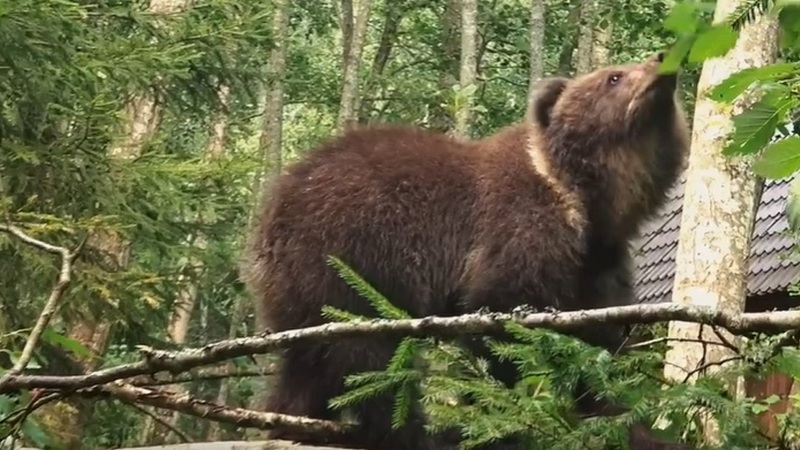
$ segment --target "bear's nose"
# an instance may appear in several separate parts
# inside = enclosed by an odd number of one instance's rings
[[[656,61],[660,62],[664,62],[663,61],[666,55],[665,52],[661,51],[662,52],[658,52],[655,56]]]

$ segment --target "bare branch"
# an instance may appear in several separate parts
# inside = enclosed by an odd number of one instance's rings
[[[140,348],[145,357],[142,361],[72,376],[12,375],[0,389],[0,393],[8,393],[22,389],[41,388],[74,390],[107,383],[117,380],[166,371],[174,374],[238,357],[267,353],[293,345],[310,342],[329,342],[338,339],[376,335],[400,337],[405,336],[429,336],[452,337],[461,335],[490,334],[502,331],[505,322],[512,321],[531,328],[537,327],[563,331],[594,325],[625,324],[649,324],[674,320],[720,326],[735,334],[743,334],[750,331],[779,331],[800,328],[800,311],[785,311],[733,314],[707,307],[669,303],[660,303],[567,312],[551,312],[523,314],[478,313],[452,317],[431,317],[401,320],[374,320],[345,323],[330,323],[302,329],[285,331],[267,335],[224,340],[198,348],[191,348],[176,352],[158,350],[147,347]]]
[[[0,224],[0,231],[11,235],[15,237],[26,244],[41,250],[63,257],[70,254],[69,250],[66,248],[47,243],[30,236],[20,228],[12,225]]]
[[[116,382],[77,392],[83,395],[91,395],[104,394],[127,402],[152,406],[176,411],[197,417],[236,425],[240,427],[246,427],[262,429],[271,429],[277,427],[290,431],[300,431],[307,433],[330,436],[345,432],[352,425],[323,420],[319,420],[303,417],[256,411],[240,408],[229,407],[194,398],[187,394],[178,394],[166,391],[148,389],[134,386],[117,381]]]
[[[246,370],[242,370],[238,369],[230,370],[224,367],[198,371],[195,373],[187,373],[169,377],[165,379],[154,379],[152,376],[144,375],[129,380],[129,384],[136,386],[155,386],[175,384],[197,381],[211,381],[229,378],[237,378],[256,377],[268,375],[274,372],[274,363],[264,369]]]
[[[658,344],[670,342],[676,342],[697,343],[706,344],[722,346],[728,348],[728,344],[721,342],[709,342],[702,340],[694,338],[680,338],[660,337],[640,342],[627,346],[628,349],[632,349],[641,348],[652,346]],[[732,350],[739,350],[733,346]]]
[[[60,301],[71,281],[72,269],[74,261],[80,251],[80,247],[73,252],[67,248],[50,244],[32,237],[16,226],[4,224],[0,224],[0,232],[5,232],[17,238],[27,244],[47,252],[59,255],[61,259],[61,265],[58,277],[38,318],[26,341],[20,357],[16,363],[0,380],[0,389],[7,384],[12,377],[21,373],[25,369],[32,358],[35,349],[38,342],[56,310]]]

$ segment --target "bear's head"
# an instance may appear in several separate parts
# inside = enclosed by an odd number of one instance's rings
[[[676,97],[677,74],[660,72],[663,54],[659,53],[638,64],[604,67],[572,79],[562,78],[548,78],[539,83],[529,115],[538,128],[544,150],[552,165],[564,180],[575,188],[584,200],[592,227],[614,234],[614,238],[628,237],[664,202],[667,192],[677,179],[684,166],[690,142],[689,128],[682,109]]]

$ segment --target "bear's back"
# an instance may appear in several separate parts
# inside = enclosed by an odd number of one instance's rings
[[[264,303],[263,318],[274,330],[319,324],[319,310],[324,303],[368,315],[374,315],[366,301],[354,299],[352,290],[343,283],[326,263],[328,254],[340,258],[398,306],[415,315],[444,314],[442,301],[458,278],[459,260],[467,250],[474,225],[472,209],[477,199],[474,153],[465,145],[440,134],[409,128],[383,126],[350,131],[323,144],[293,165],[277,180],[256,234],[251,274],[258,303]]]
[[[552,211],[559,208],[545,183],[533,170],[525,150],[527,129],[521,126],[502,129],[497,138],[466,143],[421,129],[383,126],[350,131],[319,146],[278,179],[267,210],[259,225],[254,257],[255,292],[263,306],[262,318],[275,330],[319,324],[319,310],[324,303],[365,315],[374,315],[366,300],[355,299],[354,293],[325,262],[328,255],[336,256],[345,262],[396,305],[415,316],[456,314],[463,305],[464,287],[472,282],[467,273],[475,252],[483,248],[496,248],[512,237],[519,248],[509,249],[542,260],[543,241],[556,255],[558,244],[573,245],[572,239],[552,234],[562,226]]]

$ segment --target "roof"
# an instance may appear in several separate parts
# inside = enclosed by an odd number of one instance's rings
[[[800,261],[787,258],[794,241],[786,232],[788,227],[785,209],[792,177],[776,181],[766,180],[757,213],[750,253],[747,292],[747,296],[765,294],[786,289],[797,280],[800,273]],[[657,216],[643,227],[640,238],[634,242],[635,276],[635,289],[639,302],[653,303],[671,301],[675,260],[682,209],[685,180],[684,175],[669,194],[669,198]]]

